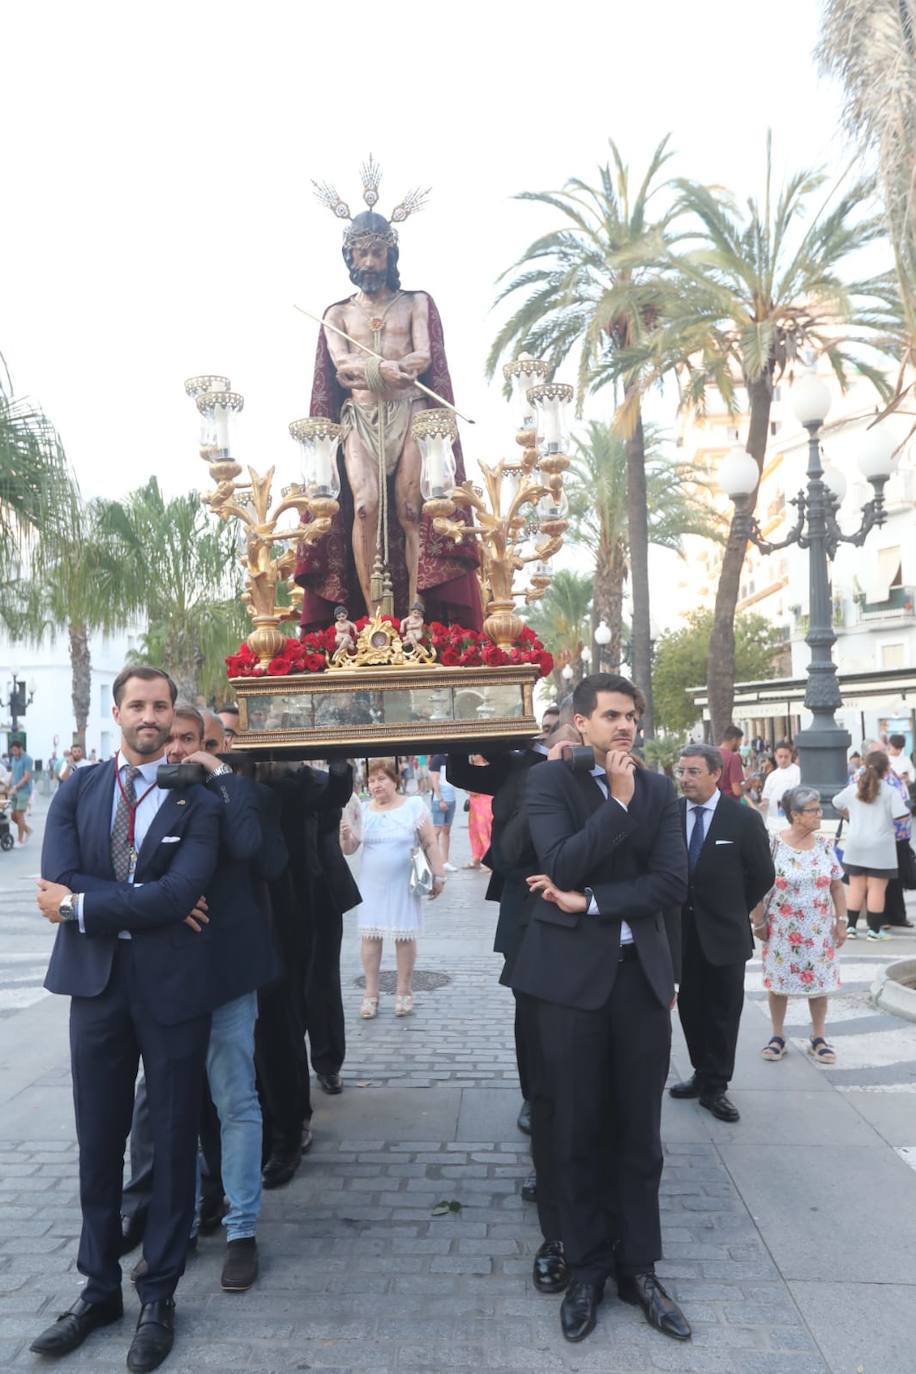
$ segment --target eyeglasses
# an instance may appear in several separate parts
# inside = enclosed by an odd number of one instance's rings
[[[674,771],[677,777],[689,777],[694,778],[703,776],[707,774],[709,770],[698,768],[692,768],[676,767]]]
[[[801,814],[815,815],[819,815],[823,814],[823,807],[819,806],[811,807],[802,808]]]

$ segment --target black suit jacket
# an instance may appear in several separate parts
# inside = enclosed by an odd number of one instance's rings
[[[510,977],[511,987],[545,1001],[595,1011],[610,997],[618,969],[621,921],[628,921],[645,976],[656,998],[667,1008],[675,993],[672,958],[663,912],[683,902],[687,888],[686,852],[673,786],[666,777],[644,770],[636,771],[634,796],[626,810],[612,799],[606,800],[595,779],[558,761],[530,770],[526,781],[530,830],[541,867],[561,889],[582,891],[586,886],[593,888],[599,915],[569,915],[539,897],[534,900],[529,923]]]
[[[687,904],[691,910],[702,954],[710,965],[719,966],[745,961],[753,955],[753,941],[748,914],[773,885],[775,875],[767,830],[759,813],[720,793],[714,813],[708,824],[703,846],[689,882]],[[687,800],[682,797],[679,802],[681,829],[686,841]]]
[[[287,854],[276,812],[271,822],[267,808],[274,802],[269,790],[242,776],[223,775],[206,784],[220,802],[220,843],[217,869],[206,890],[212,943],[210,1004],[214,1009],[270,982],[279,975],[279,963],[273,944],[268,917],[261,891],[261,882],[276,880],[287,866]]]
[[[519,881],[536,868],[528,867],[524,873],[525,861],[520,862],[508,856],[502,841],[507,823],[516,817],[524,799],[525,775],[529,767],[546,759],[543,753],[530,749],[508,752],[493,759],[485,765],[473,765],[467,755],[448,755],[447,777],[462,789],[493,796],[493,820],[490,848],[482,861],[491,871],[485,899],[501,903],[493,950],[505,954],[514,948],[517,938],[517,917],[527,897],[527,887],[519,888]],[[521,847],[533,854],[525,825],[521,832]]]
[[[48,814],[42,851],[42,876],[83,894],[84,935],[75,921],[59,924],[44,986],[51,992],[80,997],[98,997],[108,985],[119,931],[127,930],[138,943],[139,956],[134,963],[138,994],[154,1020],[168,1026],[199,1016],[209,1009],[209,969],[213,935],[209,927],[196,934],[184,922],[198,898],[206,893],[217,861],[220,803],[201,786],[171,791],[161,805],[140,846],[134,884],[115,880],[109,852],[116,767],[113,760],[92,768],[75,770],[54,796]]]
[[[284,953],[287,958],[307,952],[309,923],[320,917],[325,907],[340,915],[361,903],[360,893],[339,844],[339,827],[342,808],[352,795],[353,775],[351,766],[345,762],[334,762],[328,772],[304,765],[291,776],[278,779],[270,785],[280,802],[282,829],[289,855],[289,868],[270,889]]]

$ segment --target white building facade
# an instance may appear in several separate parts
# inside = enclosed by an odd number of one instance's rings
[[[26,683],[26,695],[32,697],[25,714],[18,722],[18,734],[25,734],[28,753],[46,769],[48,760],[55,751],[59,759],[74,740],[76,727],[71,697],[71,671],[66,630],[38,647],[12,642],[0,635],[0,752],[7,753],[12,722],[8,705],[14,677]],[[140,637],[138,632],[108,637],[94,636],[90,639],[91,669],[91,703],[86,732],[87,757],[94,750],[99,760],[109,757],[114,751],[119,736],[111,714],[112,699],[111,686],[130,654],[139,647]]]

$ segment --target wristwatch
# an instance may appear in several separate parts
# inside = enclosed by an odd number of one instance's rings
[[[227,775],[232,773],[232,769],[228,764],[220,763],[218,767],[211,772],[207,780],[208,782],[215,778]]]
[[[75,908],[75,894],[71,893],[60,902],[58,909],[58,913],[62,921],[73,921],[77,920],[77,916]]]

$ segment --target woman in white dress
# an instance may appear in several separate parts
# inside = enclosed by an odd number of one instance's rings
[[[416,938],[422,931],[422,898],[410,892],[411,852],[420,844],[434,874],[432,899],[442,892],[446,878],[430,814],[420,797],[398,795],[398,768],[389,760],[374,760],[369,764],[368,784],[370,799],[362,804],[361,839],[344,819],[341,825],[341,845],[348,855],[362,845],[363,851],[359,882],[362,899],[358,919],[366,984],[360,1014],[365,1020],[377,1016],[379,1001],[379,979],[383,942],[386,937],[395,940],[397,976],[395,1016],[407,1016],[413,1009],[411,982],[416,956]]]

